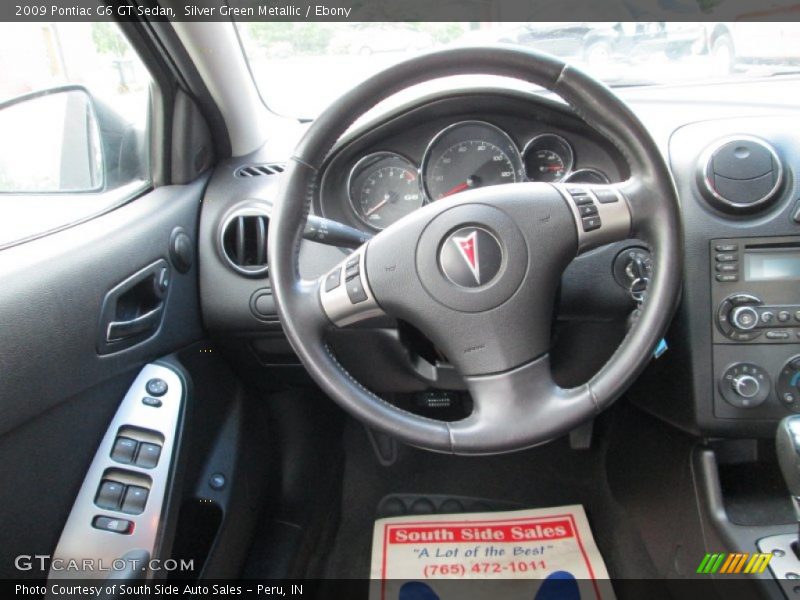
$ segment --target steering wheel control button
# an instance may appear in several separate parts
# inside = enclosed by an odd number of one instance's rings
[[[118,510],[121,503],[125,487],[122,483],[110,480],[104,480],[101,483],[95,498],[95,504],[100,508],[108,510]]]
[[[129,464],[133,462],[135,457],[138,444],[137,440],[121,436],[116,439],[111,453],[111,457],[114,461],[125,464]]]
[[[155,378],[148,380],[145,387],[148,394],[151,396],[159,397],[164,395],[168,390],[168,386],[166,382],[162,379],[158,378]]]
[[[326,276],[324,284],[324,292],[330,292],[337,288],[341,283],[341,268],[337,268]]]
[[[602,224],[599,216],[594,216],[590,217],[586,217],[582,218],[582,226],[584,232],[588,232],[596,230],[600,228]]]
[[[128,514],[137,515],[143,513],[145,508],[149,492],[148,488],[132,485],[127,487],[121,511]]]
[[[762,367],[751,363],[737,363],[727,368],[720,381],[719,388],[724,399],[734,407],[745,409],[751,409],[759,406],[765,402],[769,394],[771,386],[769,375]]]
[[[597,207],[593,204],[587,204],[578,206],[578,210],[581,217],[588,217],[597,215],[598,211]]]
[[[604,204],[609,204],[618,202],[619,198],[615,192],[609,189],[606,189],[599,187],[593,188],[593,192],[599,203]]]
[[[92,524],[94,528],[109,532],[128,535],[133,532],[134,526],[131,521],[124,519],[120,519],[103,516],[96,516],[94,519]]]
[[[356,275],[346,283],[348,296],[352,304],[356,304],[367,301],[368,297],[361,280],[360,276]]]
[[[484,286],[490,283],[499,274],[503,261],[503,250],[497,238],[489,231],[480,227],[463,227],[450,234],[443,243],[439,253],[439,263],[443,273],[455,285],[467,288],[472,288]]]
[[[359,257],[357,257],[347,261],[345,267],[345,280],[349,281],[351,280],[360,274]]]
[[[152,443],[142,442],[139,446],[139,450],[136,458],[135,465],[142,468],[151,469],[157,466],[161,451],[161,446]]]
[[[158,408],[162,406],[162,402],[160,399],[151,397],[142,397],[142,403],[147,406],[155,408]]]

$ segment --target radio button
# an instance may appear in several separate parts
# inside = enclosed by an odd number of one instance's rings
[[[732,323],[737,329],[747,331],[751,330],[758,324],[759,318],[758,312],[752,306],[741,306],[733,309],[730,319]]]
[[[765,335],[767,339],[776,340],[784,340],[789,338],[789,332],[783,331],[767,331]]]
[[[717,244],[714,249],[718,252],[734,252],[738,250],[738,244]]]
[[[736,254],[728,253],[721,253],[716,255],[716,261],[721,263],[724,262],[736,262],[738,258]]]
[[[774,316],[773,312],[767,310],[761,313],[761,322],[765,324],[769,323],[773,320]]]
[[[738,282],[738,274],[717,274],[715,279],[719,282]]]
[[[795,320],[800,321],[800,310],[796,310],[798,311],[795,311],[794,316]]]
[[[780,311],[778,314],[778,321],[784,323],[790,320],[792,316],[789,312],[784,310],[785,311]]]
[[[738,268],[738,263],[720,263],[716,265],[716,270],[719,272],[726,272],[728,273],[733,272],[737,272]]]

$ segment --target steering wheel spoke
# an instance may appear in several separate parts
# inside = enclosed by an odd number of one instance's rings
[[[530,445],[530,432],[534,429],[543,434],[541,439],[549,439],[564,431],[576,427],[587,414],[592,414],[596,409],[588,386],[565,390],[556,384],[552,377],[549,355],[544,355],[536,360],[503,373],[465,378],[473,403],[473,410],[470,416],[460,421],[448,423],[454,451],[472,454],[514,450]],[[498,444],[497,431],[503,431],[502,442]],[[492,444],[486,443],[491,438]]]
[[[319,297],[324,312],[332,323],[339,327],[343,327],[372,318],[384,316],[385,314],[378,304],[370,286],[365,258],[367,245],[365,243],[319,280]]]

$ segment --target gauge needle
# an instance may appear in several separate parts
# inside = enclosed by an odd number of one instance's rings
[[[466,182],[462,182],[440,196],[443,198],[457,193],[466,190],[471,186]]]
[[[388,203],[390,199],[387,195],[383,200],[365,212],[364,214],[367,218]]]

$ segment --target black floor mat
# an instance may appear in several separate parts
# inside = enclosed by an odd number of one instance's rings
[[[418,496],[458,496],[490,499],[521,508],[537,508],[581,503],[586,511],[597,543],[612,578],[648,578],[656,575],[642,542],[624,510],[615,502],[608,489],[602,448],[575,452],[562,440],[526,451],[502,456],[464,457],[437,454],[403,446],[394,465],[384,468],[376,460],[364,428],[350,421],[345,434],[346,459],[340,524],[333,544],[329,551],[325,576],[341,580],[369,577],[371,543],[374,520],[379,517],[378,508],[383,498],[393,494],[410,494]]]

